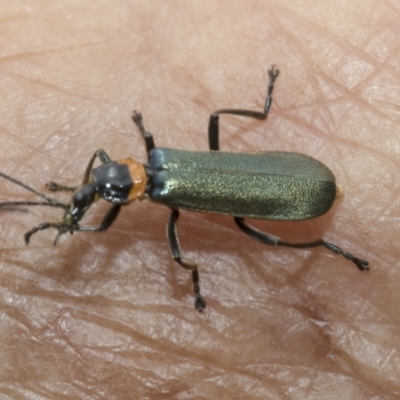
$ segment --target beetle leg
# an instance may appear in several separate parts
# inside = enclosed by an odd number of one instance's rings
[[[273,66],[272,64],[271,69],[268,70],[269,79],[269,83],[267,91],[267,95],[264,107],[264,111],[265,117],[266,119],[272,103],[272,94],[274,87],[274,83],[279,74],[279,70],[275,68],[274,64]]]
[[[132,115],[132,119],[133,121],[137,126],[140,131],[145,142],[147,155],[151,150],[155,147],[155,145],[154,140],[152,134],[146,131],[143,124],[143,118],[141,113],[134,110]]]
[[[39,231],[44,230],[51,228],[56,228],[59,232],[53,243],[55,246],[58,240],[61,235],[68,232],[72,233],[75,231],[96,232],[103,231],[109,228],[114,221],[118,215],[122,204],[113,204],[109,209],[100,224],[96,227],[91,227],[81,226],[77,224],[75,225],[71,225],[66,222],[62,221],[58,222],[46,222],[42,223],[26,232],[24,236],[26,244],[30,244],[29,243],[31,236]]]
[[[269,78],[269,82],[266,99],[263,112],[241,109],[224,109],[218,110],[214,112],[210,115],[209,122],[208,132],[209,142],[209,146],[210,150],[219,150],[219,114],[230,114],[254,118],[260,120],[266,119],[270,109],[272,102],[272,94],[274,87],[274,83],[276,79],[279,74],[279,70],[272,65],[271,69],[268,70]]]
[[[178,236],[177,225],[177,221],[179,217],[179,211],[176,209],[172,211],[167,226],[167,236],[170,248],[170,251],[173,258],[179,265],[188,270],[192,271],[193,289],[196,297],[195,304],[195,308],[200,311],[202,311],[206,308],[206,304],[203,298],[200,293],[199,278],[197,264],[193,263],[183,262],[181,258],[181,253],[179,241]]]
[[[61,233],[62,228],[66,225],[62,223],[64,222],[44,222],[26,232],[24,236],[25,243],[28,244],[30,240],[31,236],[39,231],[44,230],[51,228],[54,228],[59,229],[59,233],[54,243],[54,245],[56,244],[56,240],[57,240]]]
[[[84,176],[82,182],[82,186],[89,182],[90,174],[93,167],[94,162],[97,157],[99,158],[102,164],[107,163],[112,161],[108,154],[102,149],[98,149],[93,155],[89,161],[85,171]],[[58,191],[69,191],[74,192],[80,187],[75,186],[69,186],[60,184],[52,181],[45,184],[47,189],[53,192]]]
[[[108,154],[102,149],[98,149],[93,155],[89,161],[89,162],[86,168],[82,182],[82,186],[89,182],[90,174],[93,167],[94,162],[97,157],[99,158],[102,164],[104,164],[112,161]]]
[[[103,231],[108,229],[115,220],[117,217],[120,211],[122,205],[117,203],[111,206],[104,217],[100,224],[96,227],[91,227],[81,226],[79,225],[75,227],[71,227],[72,232],[73,231],[81,231],[98,232]]]
[[[59,232],[54,241],[52,245],[56,245],[57,241],[61,235],[69,231],[71,234],[75,231],[94,232],[100,232],[108,229],[117,217],[121,208],[122,204],[113,204],[109,209],[100,224],[96,227],[92,227],[82,226],[78,224],[70,225],[67,223],[60,224],[61,230],[59,227]]]
[[[252,238],[265,244],[273,245],[277,246],[277,245],[290,247],[297,248],[309,248],[314,247],[323,246],[336,254],[339,254],[351,261],[357,266],[359,270],[364,271],[369,270],[368,262],[366,260],[360,259],[351,254],[344,251],[337,246],[322,239],[318,239],[314,241],[310,242],[296,243],[290,243],[282,241],[281,239],[277,237],[272,235],[258,230],[245,223],[243,218],[235,217],[234,220],[237,225],[243,233]]]

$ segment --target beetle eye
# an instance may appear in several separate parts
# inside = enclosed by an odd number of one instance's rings
[[[73,196],[72,201],[74,207],[79,209],[83,209],[87,207],[93,202],[95,194],[95,189],[91,184],[87,184],[79,189]]]

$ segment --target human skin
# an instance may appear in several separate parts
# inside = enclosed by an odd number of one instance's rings
[[[208,306],[202,315],[195,310],[190,274],[172,262],[165,236],[168,208],[141,201],[124,208],[118,220],[105,233],[64,235],[53,248],[54,230],[33,235],[30,246],[24,246],[23,233],[43,221],[59,219],[63,211],[44,207],[0,212],[0,397],[14,399],[32,398],[183,399],[397,399],[399,395],[400,337],[399,262],[400,212],[398,123],[400,99],[397,2],[325,1],[320,2],[218,1],[78,1],[56,2],[45,0],[33,2],[3,1],[0,6],[0,79],[3,99],[0,108],[1,170],[43,191],[45,182],[52,180],[71,185],[80,183],[86,164],[96,149],[104,148],[112,158],[130,157],[146,162],[143,140],[130,118],[133,109],[140,110],[157,146],[206,150],[208,114],[219,108],[263,109],[270,65],[275,63],[281,72],[276,83],[272,108],[267,122],[223,115],[220,119],[221,149],[229,151],[285,150],[301,152],[317,158],[333,171],[345,194],[327,214],[315,220],[292,223],[252,221],[255,226],[290,242],[322,237],[371,262],[370,272],[360,272],[352,263],[323,249],[299,250],[268,247],[241,235],[230,217],[182,212],[178,225],[184,258],[199,263],[201,289]],[[19,187],[1,181],[0,198],[4,201],[36,198]],[[104,201],[89,210],[85,224],[96,225],[108,208]],[[53,196],[68,202],[68,193]]]

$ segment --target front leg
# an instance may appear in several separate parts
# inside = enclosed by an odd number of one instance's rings
[[[147,155],[155,146],[154,140],[152,134],[145,130],[143,123],[143,118],[141,113],[135,110],[132,115],[132,119],[134,123],[135,123],[140,131],[145,142]]]
[[[108,154],[102,149],[98,149],[93,155],[89,161],[84,174],[82,181],[82,186],[88,183],[95,159],[98,157],[103,165],[104,164],[112,161]],[[45,184],[47,189],[53,192],[60,191],[66,191],[75,192],[80,187],[74,186],[63,185],[52,181]]]

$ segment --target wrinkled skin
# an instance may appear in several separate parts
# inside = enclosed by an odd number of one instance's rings
[[[298,223],[254,222],[257,227],[289,240],[307,240],[321,236],[370,261],[371,271],[361,272],[350,262],[323,249],[299,251],[265,246],[243,236],[228,217],[182,212],[179,227],[184,257],[199,262],[202,293],[208,305],[203,315],[194,310],[190,274],[171,261],[165,236],[168,209],[146,202],[129,205],[107,233],[63,235],[56,247],[51,246],[55,231],[46,231],[33,236],[29,248],[23,244],[23,232],[43,221],[58,219],[63,211],[45,208],[0,213],[0,366],[0,397],[5,399],[34,398],[93,399],[195,399],[397,399],[400,395],[400,345],[399,162],[400,57],[398,50],[398,2],[304,2],[218,1],[104,1],[100,3],[85,1],[55,2],[44,0],[26,6],[26,2],[4,1],[0,5],[1,53],[1,170],[42,190],[46,181],[53,180],[70,185],[79,184],[89,157],[102,147],[114,158],[131,157],[146,161],[143,142],[129,117],[133,108],[142,111],[146,128],[154,134],[156,145],[198,150],[207,149],[207,123],[210,112],[229,106],[262,110],[270,65],[274,62],[280,69],[269,119],[264,122],[221,116],[221,149],[234,151],[275,150],[299,151],[314,156],[331,168],[346,193],[328,214],[314,221]],[[0,188],[1,200],[34,199],[32,195],[2,180]],[[104,202],[96,204],[87,216],[87,224],[96,224],[108,208]],[[53,195],[67,202],[68,194]]]

